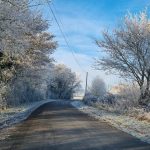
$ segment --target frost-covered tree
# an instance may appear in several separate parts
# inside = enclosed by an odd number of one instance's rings
[[[126,15],[121,25],[117,28],[111,32],[105,31],[103,33],[103,38],[99,40],[96,41],[97,45],[101,48],[106,52],[106,55],[102,58],[101,56],[96,62],[96,68],[99,69],[108,70],[113,72],[114,73],[119,72],[119,73],[123,78],[123,76],[127,78],[135,80],[138,84],[139,85],[141,94],[140,93],[139,103],[142,104],[146,104],[150,102],[150,48],[150,21],[146,12],[145,11],[135,15],[130,14]]]
[[[56,43],[52,41],[54,36],[50,34],[45,32],[48,28],[48,24],[46,20],[43,20],[42,15],[38,12],[34,11],[34,12],[30,9],[29,4],[29,0],[22,0],[24,1],[16,0],[11,0],[13,1],[5,0],[7,1],[1,0],[0,11],[0,48],[1,68],[4,69],[10,69],[14,68],[10,66],[15,66],[15,70],[18,66],[23,65],[35,65],[35,60],[38,61],[43,60],[47,62],[49,59],[46,55],[53,53],[55,48],[56,48]]]
[[[49,25],[47,21],[43,19],[41,13],[30,8],[30,0],[0,0],[0,85],[2,90],[0,92],[0,98],[2,103],[8,101],[6,98],[13,96],[15,97],[14,100],[16,99],[17,93],[22,93],[20,99],[24,97],[29,98],[29,92],[33,96],[30,96],[34,98],[34,94],[29,89],[38,90],[37,93],[39,93],[42,87],[46,77],[45,75],[48,68],[47,67],[51,64],[53,60],[50,55],[55,51],[57,44],[53,39],[55,37],[50,33],[47,32]],[[25,88],[16,88],[21,86],[21,84]],[[35,89],[36,85],[38,82],[38,88]]]
[[[94,96],[102,98],[105,96],[106,92],[106,87],[105,83],[102,79],[97,76],[97,77],[94,78],[91,85],[90,89],[90,93]]]
[[[59,98],[60,99],[70,99],[72,98],[74,93],[77,91],[80,86],[80,81],[76,74],[75,73],[71,71],[72,70],[68,68],[64,65],[60,65],[62,64],[58,65],[57,65],[54,67],[53,74],[49,82],[50,82],[48,86],[48,89],[49,97]]]

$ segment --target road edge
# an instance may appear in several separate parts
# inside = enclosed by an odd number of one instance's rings
[[[52,100],[40,101],[36,103],[34,104],[36,105],[32,104],[34,105],[28,108],[28,109],[23,112],[15,114],[16,115],[9,117],[11,118],[8,118],[5,120],[1,122],[0,123],[0,129],[3,129],[11,126],[15,124],[19,123],[24,120],[28,118],[31,114],[32,113],[38,108],[43,105],[50,102],[56,101],[58,100],[56,100],[50,99]]]

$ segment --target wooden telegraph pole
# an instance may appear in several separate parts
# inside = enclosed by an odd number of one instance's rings
[[[88,80],[88,71],[86,74],[86,79],[85,92],[85,97],[87,93]]]

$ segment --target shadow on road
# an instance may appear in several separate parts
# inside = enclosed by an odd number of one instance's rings
[[[17,125],[13,128],[9,128],[10,136],[9,138],[5,140],[0,142],[0,149],[3,150],[9,150],[7,149],[14,150],[150,150],[150,145],[139,140],[121,131],[120,131],[113,127],[103,122],[98,121],[80,112],[71,106],[69,103],[52,102],[42,106],[32,113],[28,119]]]

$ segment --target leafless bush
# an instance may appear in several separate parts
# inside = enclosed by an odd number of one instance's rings
[[[98,98],[89,92],[87,93],[86,94],[83,99],[84,103],[88,105],[92,105],[92,104],[97,102],[98,100]]]
[[[89,104],[99,108],[102,109],[113,112],[121,113],[130,115],[136,113],[135,109],[136,110],[140,110],[139,111],[140,114],[142,110],[144,112],[148,111],[148,106],[144,108],[141,106],[140,108],[138,104],[138,99],[140,94],[139,89],[137,85],[132,83],[133,84],[119,84],[118,86],[119,90],[117,94],[114,94],[108,93],[102,98],[92,97],[91,95],[87,95],[86,100],[86,104]]]

